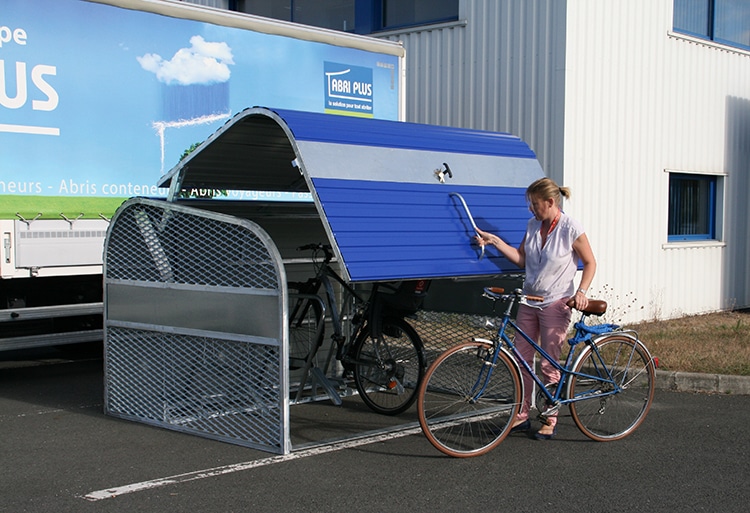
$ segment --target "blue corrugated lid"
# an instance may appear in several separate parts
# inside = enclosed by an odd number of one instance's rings
[[[492,132],[431,125],[343,116],[334,116],[316,113],[276,109],[275,111],[291,129],[296,140],[315,141],[319,142],[431,151],[444,151],[456,153],[490,155],[536,159],[535,155],[527,145],[517,137],[506,133]]]
[[[482,260],[471,240],[474,233],[466,212],[455,193],[464,197],[479,227],[499,234],[510,244],[519,245],[530,215],[524,195],[527,185],[544,175],[531,149],[520,138],[503,133],[284,110],[255,108],[239,113],[190,156],[161,180],[163,184],[178,176],[181,184],[204,187],[279,190],[303,176],[332,245],[343,266],[345,277],[354,282],[383,281],[403,279],[482,276],[519,271],[492,249]],[[252,155],[236,150],[243,145],[249,146]],[[290,161],[298,169],[290,176]],[[447,164],[452,174],[445,173]]]

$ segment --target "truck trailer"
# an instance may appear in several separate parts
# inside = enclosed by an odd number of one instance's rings
[[[164,198],[168,191],[157,186],[158,179],[231,118],[248,107],[268,105],[300,111],[390,120],[404,120],[404,49],[393,42],[169,0],[4,0],[0,16],[0,232],[3,236],[0,263],[0,350],[99,341],[102,337],[102,249],[110,220],[122,202],[131,197]],[[290,200],[284,192],[215,190],[197,187],[182,192],[190,196],[234,200]],[[311,201],[304,193],[294,200]]]

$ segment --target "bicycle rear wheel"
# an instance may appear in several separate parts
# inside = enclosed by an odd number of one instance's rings
[[[382,335],[380,339],[373,337],[367,325],[359,335],[352,349],[355,383],[360,396],[366,405],[376,412],[388,415],[394,415],[404,412],[414,403],[419,384],[423,376],[426,365],[422,340],[418,334],[405,320],[398,318],[385,318],[382,325]]]
[[[454,347],[441,354],[428,369],[421,386],[417,405],[420,425],[429,442],[443,453],[455,457],[468,457],[482,455],[493,449],[508,435],[513,420],[519,411],[521,403],[521,385],[519,373],[512,359],[504,352],[499,353],[495,367],[490,364],[493,348],[489,343],[469,342]],[[491,368],[492,373],[487,379],[487,373]]]
[[[598,354],[589,347],[585,348],[574,366],[574,372],[585,375],[571,375],[568,393],[568,398],[581,400],[571,403],[570,407],[573,420],[580,430],[591,439],[598,441],[610,441],[622,439],[632,433],[643,422],[652,404],[655,385],[655,372],[651,355],[641,342],[629,336],[616,334],[607,336],[596,342]]]

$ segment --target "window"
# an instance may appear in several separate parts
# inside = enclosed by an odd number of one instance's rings
[[[714,39],[720,42],[724,42],[731,45],[735,44],[743,47],[750,48],[750,4],[745,0],[716,0],[715,4],[714,29]]]
[[[237,0],[235,6],[230,5],[230,9],[236,10],[242,12],[285,21],[292,21],[292,15],[291,0],[285,0],[281,1],[275,0]]]
[[[676,173],[670,173],[669,180],[668,242],[707,240],[716,239],[717,176]]]
[[[382,29],[387,29],[433,23],[443,21],[457,20],[458,16],[458,0],[382,0]]]
[[[332,29],[365,34],[404,27],[423,25],[458,19],[459,0],[227,0],[228,9],[266,17]],[[194,3],[206,0],[188,0]]]
[[[276,19],[343,31],[353,32],[355,27],[355,0],[236,0],[234,10]]]
[[[675,31],[729,45],[746,49],[750,49],[750,3],[746,0],[674,0],[673,27]]]
[[[674,30],[677,31],[710,39],[711,33],[709,29],[710,11],[710,0],[675,0],[674,5],[673,22]]]

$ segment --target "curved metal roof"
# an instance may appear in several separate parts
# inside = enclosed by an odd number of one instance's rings
[[[501,235],[510,245],[520,243],[529,215],[525,195],[527,185],[544,174],[533,152],[522,140],[509,134],[409,123],[257,107],[240,112],[159,181],[161,186],[171,185],[170,199],[174,200],[180,189],[211,189],[245,191],[311,192],[313,201],[310,205],[286,202],[264,203],[255,206],[287,216],[318,215],[349,281],[378,281],[414,278],[463,277],[515,272],[519,269],[494,253],[480,259],[477,249],[469,244],[474,232],[469,217],[456,193],[465,199],[478,226]],[[226,202],[220,207],[224,212],[233,210]]]

